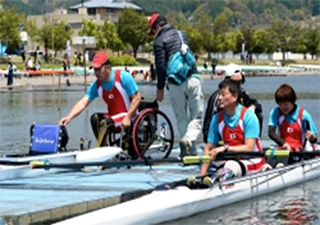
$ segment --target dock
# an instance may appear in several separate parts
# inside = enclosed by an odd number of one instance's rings
[[[106,207],[124,202],[152,192],[157,186],[171,183],[181,181],[189,177],[198,175],[200,167],[196,165],[183,167],[178,164],[163,164],[151,167],[145,166],[132,167],[131,169],[125,168],[114,168],[101,171],[94,170],[90,172],[74,172],[54,174],[50,174],[38,177],[1,181],[0,184],[1,201],[0,208],[0,224],[49,224]]]

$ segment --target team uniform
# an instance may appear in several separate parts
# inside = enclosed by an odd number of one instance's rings
[[[309,122],[310,126],[310,130],[313,134],[317,135],[318,133],[315,125],[310,114],[303,108],[297,105],[295,112],[284,115],[278,107],[273,108],[270,114],[269,119],[269,126],[277,127],[280,137],[294,149],[299,151],[303,145],[305,138],[305,134],[307,129],[306,122]],[[308,149],[303,149],[306,150]]]
[[[228,144],[230,146],[236,146],[245,144],[245,139],[251,138],[255,138],[256,142],[254,147],[254,151],[261,152],[262,150],[261,144],[259,138],[259,122],[254,112],[244,107],[240,104],[238,104],[236,112],[231,118],[228,116],[224,110],[215,115],[212,120],[210,124],[209,134],[208,138],[208,142],[218,147],[218,141],[223,140],[224,144]],[[241,161],[246,168],[247,172],[251,173],[259,171],[265,162],[264,158],[251,158],[253,159],[241,160]]]
[[[123,70],[111,70],[110,80],[107,82],[102,82],[98,79],[90,85],[85,95],[92,101],[98,97],[102,98],[107,105],[107,112],[104,114],[106,118],[110,118],[114,121],[115,127],[119,127],[123,118],[127,115],[131,102],[130,96],[132,96],[139,91],[139,89],[131,74]]]

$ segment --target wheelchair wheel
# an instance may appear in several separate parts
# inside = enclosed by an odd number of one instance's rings
[[[144,158],[145,157],[154,159],[161,158],[167,158],[170,154],[172,150],[174,142],[174,137],[173,128],[171,123],[168,117],[161,111],[157,109],[150,109],[150,108],[142,111],[137,118],[134,123],[133,128],[133,143],[134,149],[140,158]]]

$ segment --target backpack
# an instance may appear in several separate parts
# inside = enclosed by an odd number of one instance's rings
[[[181,31],[177,31],[179,35],[181,42],[181,46],[180,51],[177,52],[172,55],[169,60],[167,64],[166,72],[168,76],[168,80],[175,84],[180,85],[185,81],[189,74],[191,67],[195,65],[196,61],[191,51],[188,46],[184,43],[182,36]]]
[[[29,154],[32,155],[47,154],[51,154],[60,152],[67,151],[66,146],[67,144],[69,139],[67,131],[65,127],[65,126],[54,125],[50,124],[33,124],[30,128],[30,139],[31,137],[30,143]]]

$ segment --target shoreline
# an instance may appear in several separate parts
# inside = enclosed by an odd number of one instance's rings
[[[51,86],[58,87],[59,85],[59,76],[43,76],[41,77],[26,77],[14,78],[13,85],[7,87],[7,78],[0,78],[0,89],[5,89],[13,87],[33,87],[48,86],[53,87]],[[268,73],[256,75],[251,75],[247,74],[246,77],[252,77],[275,76],[301,76],[320,75],[319,72],[305,71],[307,72],[290,72],[282,73],[284,72],[278,73]],[[84,85],[84,76],[77,76],[73,75],[68,77],[60,76],[61,87],[67,85],[67,79],[71,85]],[[201,74],[201,78],[204,80],[215,79],[221,79],[225,76],[212,76],[212,74]],[[87,75],[87,84],[92,83],[96,78],[94,75]],[[135,79],[138,83],[145,82],[142,74],[138,74]]]

